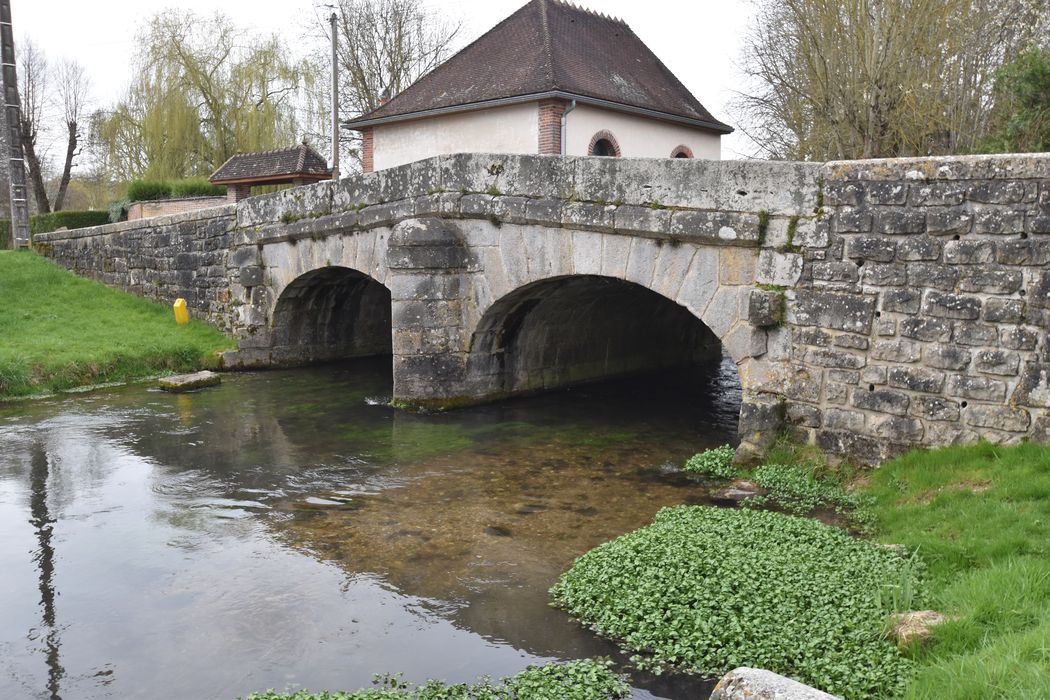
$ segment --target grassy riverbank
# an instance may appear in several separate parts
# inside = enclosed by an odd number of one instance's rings
[[[769,492],[747,505],[770,506],[792,513],[838,510],[848,524],[886,545],[904,545],[897,562],[884,556],[900,547],[883,548],[829,532],[836,529],[808,520],[775,513],[683,507],[664,510],[654,524],[599,547],[578,560],[551,591],[554,601],[599,631],[620,641],[644,665],[677,668],[715,677],[737,664],[765,667],[850,698],[1050,698],[1050,448],[1031,445],[1000,447],[981,445],[911,453],[869,473],[846,470],[837,473],[791,449],[778,449],[767,464],[746,474]],[[892,613],[931,608],[949,616],[926,643],[897,648],[888,641]],[[724,478],[737,475],[716,452],[690,461],[689,470]],[[850,491],[841,487],[844,480],[860,485]]]
[[[952,620],[937,628],[931,643],[910,653],[918,666],[906,693],[908,698],[1050,698],[1050,448],[1031,445],[1000,447],[984,444],[926,452],[915,452],[887,464],[873,474],[865,490],[874,497],[879,540],[901,544],[920,553],[928,568],[928,606],[948,615]]]
[[[182,327],[175,325],[171,309],[77,277],[30,251],[0,251],[0,400],[106,382],[123,381],[171,371],[187,371],[215,365],[217,351],[232,347],[231,341],[214,328],[197,321]]]

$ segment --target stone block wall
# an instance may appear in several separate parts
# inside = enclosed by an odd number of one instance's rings
[[[984,439],[1003,444],[1028,438],[1050,443],[1050,170],[1050,157],[1045,156],[1001,156],[830,163],[825,166],[817,226],[823,234],[799,246],[791,243],[763,251],[758,281],[772,286],[752,294],[752,317],[758,325],[769,323],[770,295],[784,294],[787,318],[779,339],[785,362],[781,379],[787,420],[799,436],[835,453],[851,454],[873,463],[914,445],[947,445]]]
[[[158,302],[171,305],[176,298],[184,298],[194,317],[202,317],[228,332],[234,331],[229,309],[234,301],[230,275],[239,271],[227,269],[231,254],[236,207],[224,206],[174,215],[40,235],[34,239],[34,248],[72,272]]]

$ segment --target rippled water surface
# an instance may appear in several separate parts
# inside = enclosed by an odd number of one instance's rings
[[[547,590],[576,555],[647,522],[664,505],[705,502],[707,489],[674,469],[691,453],[732,439],[740,399],[733,365],[611,383],[437,415],[414,415],[389,409],[389,362],[371,361],[298,370],[226,376],[223,386],[191,395],[167,395],[139,385],[0,407],[0,698],[232,698],[266,688],[352,689],[369,685],[376,672],[403,672],[408,681],[440,678],[456,682],[515,673],[530,663],[614,654],[616,649],[547,605]],[[635,697],[699,698],[703,685],[689,679],[634,675]]]

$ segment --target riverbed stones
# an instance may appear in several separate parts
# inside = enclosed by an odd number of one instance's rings
[[[838,696],[834,696],[791,679],[766,670],[744,667],[740,667],[728,673],[720,679],[710,696],[710,700],[842,700]]]
[[[205,370],[194,373],[165,377],[158,380],[158,384],[161,389],[168,392],[177,393],[187,392],[217,385],[221,383],[221,376],[217,373]]]

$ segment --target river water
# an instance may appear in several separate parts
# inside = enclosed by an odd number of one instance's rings
[[[664,505],[708,502],[707,487],[676,469],[693,452],[733,440],[740,396],[733,364],[602,384],[442,414],[416,415],[388,408],[390,361],[365,361],[296,370],[227,375],[222,386],[192,394],[168,395],[142,384],[0,406],[0,698],[233,698],[269,688],[352,689],[368,686],[375,672],[402,672],[409,682],[435,678],[458,682],[513,674],[530,664],[600,655],[616,657],[616,648],[547,605],[547,590],[577,555],[645,523]],[[634,674],[635,697],[703,698],[704,684],[688,678]]]

